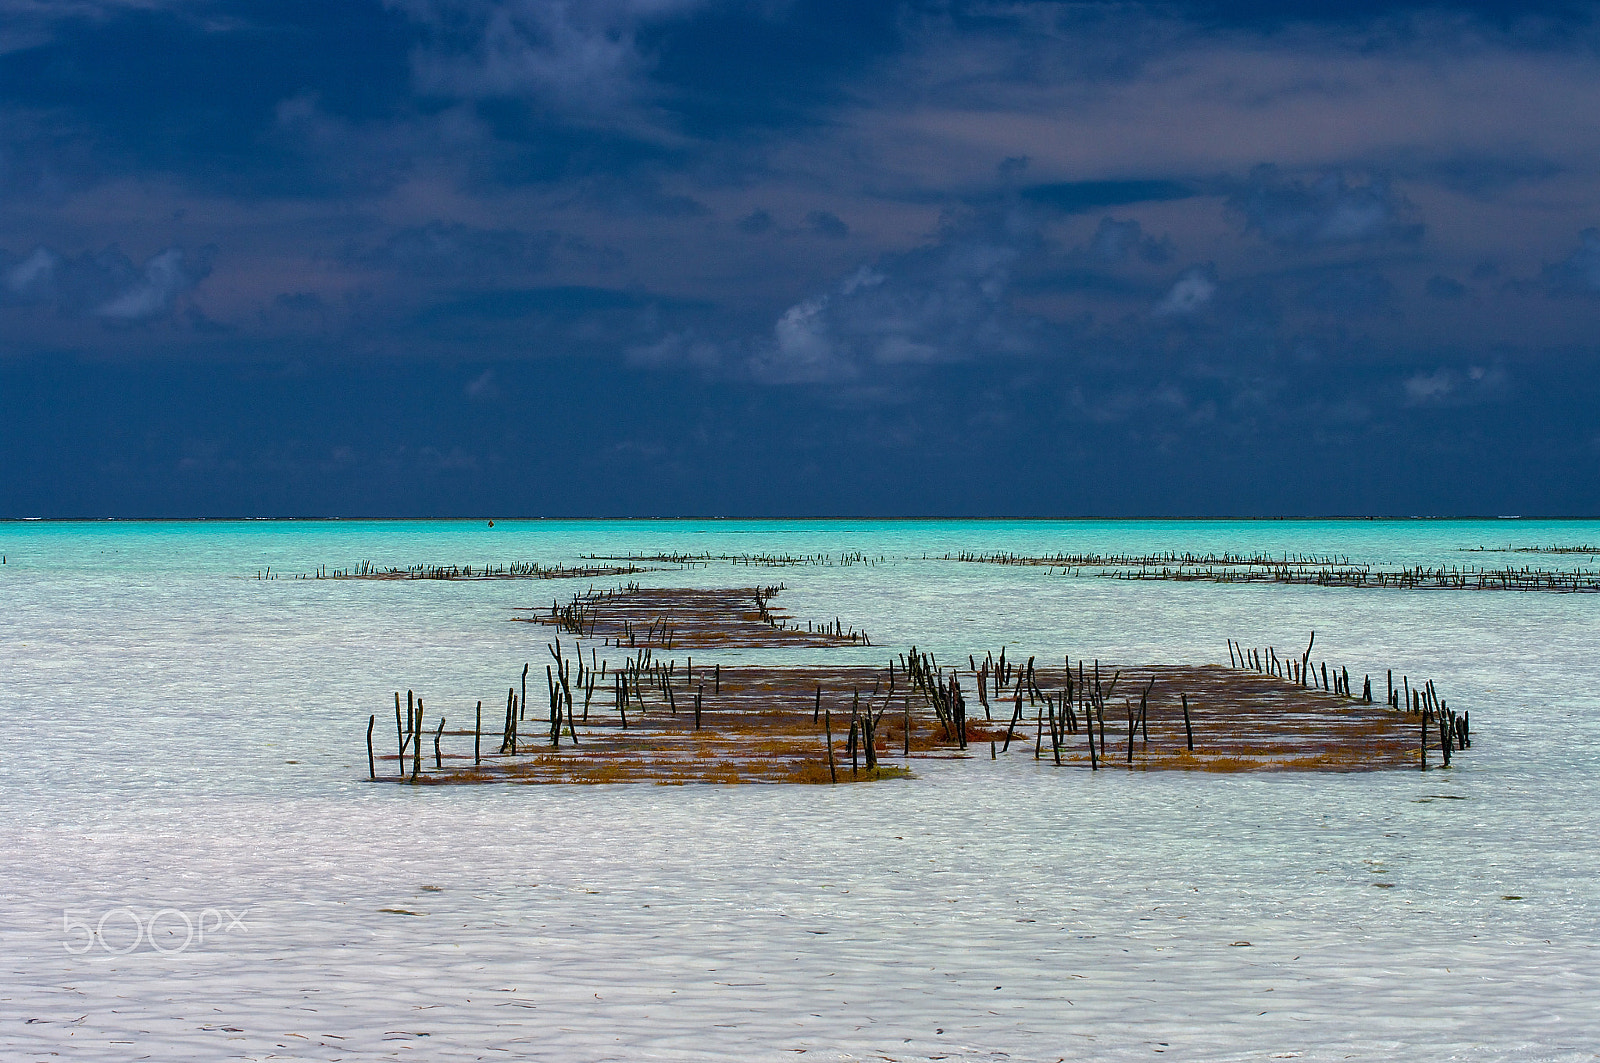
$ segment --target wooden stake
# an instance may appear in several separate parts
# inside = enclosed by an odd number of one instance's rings
[[[1095,741],[1095,719],[1092,710],[1087,709],[1083,712],[1088,739],[1088,744],[1091,760],[1091,770],[1098,771],[1098,760]]]
[[[1002,751],[1008,751],[1014,728],[1021,716],[1022,708],[1019,698],[1008,726]]]
[[[1052,737],[1053,758],[1056,766],[1061,766],[1060,737],[1060,732],[1054,705],[1047,696],[1046,701],[1047,710],[1049,714]]]
[[[1133,759],[1133,751],[1137,728],[1135,715],[1131,703],[1125,699],[1125,706],[1127,710],[1128,724],[1128,735],[1126,761],[1131,766]]]
[[[837,782],[837,776],[835,760],[831,737],[831,710],[824,710],[825,738],[831,784]]]
[[[406,748],[405,743],[405,732],[402,722],[398,690],[395,694],[395,717],[396,723],[399,771],[398,778],[403,779],[405,775],[404,760]]]
[[[420,746],[421,723],[423,718],[423,705],[420,698],[416,703],[416,713],[412,729],[412,746],[413,758],[412,779],[414,783],[420,774],[420,765],[421,761]]]

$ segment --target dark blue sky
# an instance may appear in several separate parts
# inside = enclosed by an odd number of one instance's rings
[[[1586,3],[811,3],[800,0],[348,0],[0,0],[0,516],[1600,514],[1600,8]]]

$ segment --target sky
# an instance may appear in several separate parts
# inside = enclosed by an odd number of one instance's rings
[[[0,517],[1600,515],[1600,5],[1562,2],[857,3],[841,0],[0,0]]]

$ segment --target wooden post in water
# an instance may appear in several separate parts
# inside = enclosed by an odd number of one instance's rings
[[[519,709],[515,689],[508,687],[508,707],[507,730],[509,738],[508,744],[510,755],[516,756],[517,750]]]
[[[1145,691],[1142,695],[1139,716],[1140,728],[1143,742],[1148,746],[1148,734],[1147,719],[1148,697],[1153,689],[1155,679],[1152,677]]]
[[[559,748],[559,737],[561,713],[560,690],[556,683],[552,666],[547,664],[547,683],[549,690],[549,702],[548,725],[553,747]],[[525,665],[524,678],[527,671]]]
[[[861,718],[862,737],[865,745],[865,756],[866,768],[876,775],[878,766],[875,747],[876,739],[876,730],[869,703],[868,711]]]
[[[1125,699],[1125,706],[1127,710],[1128,724],[1128,735],[1126,761],[1130,767],[1132,763],[1136,729],[1136,718],[1130,702]]]
[[[446,718],[442,714],[434,738],[434,746],[436,766],[436,771],[442,769],[442,755],[440,747],[440,741]]]
[[[395,717],[397,733],[397,743],[399,766],[398,778],[403,779],[405,774],[404,766],[405,748],[405,732],[402,721],[398,690],[395,694]]]
[[[373,733],[375,726],[376,715],[372,714],[369,718],[369,725],[366,736],[367,740],[367,749],[369,757],[369,775],[370,779],[375,780],[376,776],[375,771],[375,757],[373,747]]]
[[[1085,720],[1092,771],[1098,771],[1098,760],[1095,742],[1095,718],[1092,709],[1086,708],[1083,715]]]
[[[482,703],[479,699],[476,710],[474,738],[474,762],[475,768],[481,764],[481,731]]]
[[[1188,751],[1192,752],[1194,747],[1192,728],[1187,701],[1186,692],[1180,695],[1182,704],[1182,708],[1185,727]]]
[[[1014,728],[1021,716],[1022,708],[1019,697],[1012,716],[1008,725],[1003,747],[1001,751],[1008,751]]]
[[[837,777],[835,760],[831,737],[831,709],[824,711],[825,738],[830,779],[831,783],[837,783]]]
[[[1046,704],[1052,735],[1052,745],[1053,759],[1056,766],[1061,766],[1060,743],[1060,732],[1053,703],[1047,696]]]
[[[416,703],[416,712],[412,729],[412,744],[413,758],[412,779],[414,783],[420,774],[420,765],[421,761],[420,746],[421,725],[423,717],[423,705],[420,698]]]

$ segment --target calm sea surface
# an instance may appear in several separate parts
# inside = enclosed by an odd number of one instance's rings
[[[1121,581],[936,559],[953,552],[1314,554],[1359,564],[1600,567],[1592,555],[1477,552],[1477,548],[1600,545],[1600,521],[1275,522],[322,522],[0,523],[0,934],[0,1058],[11,1059],[829,1059],[1600,1059],[1600,594],[1366,589]],[[1084,656],[1113,664],[1227,661],[1226,637],[1297,654],[1314,628],[1317,658],[1362,674],[1432,678],[1453,707],[1472,711],[1476,744],[1447,773],[1221,776],[1058,770],[1023,756],[917,767],[919,779],[850,787],[393,787],[367,783],[363,739],[368,714],[392,712],[394,690],[414,689],[446,715],[497,702],[526,662],[545,658],[548,629],[507,622],[514,612],[617,579],[369,582],[293,579],[320,566],[579,562],[583,554],[816,555],[836,563],[775,568],[720,562],[629,577],[650,585],[786,586],[776,604],[801,621],[839,618],[872,634],[875,647],[819,652],[876,663],[914,643],[939,655]]]

